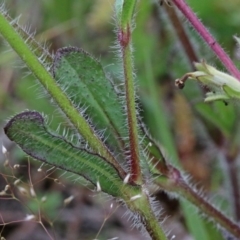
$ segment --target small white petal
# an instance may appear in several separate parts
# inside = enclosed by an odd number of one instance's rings
[[[4,190],[5,192],[9,190],[10,186],[8,185],[6,185]]]
[[[0,191],[0,196],[3,196],[7,194],[4,190],[2,191]]]
[[[64,201],[64,205],[68,205],[74,198],[75,197],[71,195],[71,196],[65,199]]]
[[[16,164],[12,167],[15,169],[19,168],[21,166],[18,164]]]
[[[32,188],[31,186],[30,191],[31,196],[35,198],[36,196],[36,195],[35,191],[33,187]]]
[[[15,186],[19,184],[20,183],[20,179],[18,179],[14,181],[14,184]]]
[[[4,146],[3,144],[2,147],[2,153],[5,154],[6,154],[7,150]]]
[[[42,202],[45,202],[47,199],[46,195],[45,197],[44,195],[41,199]]]
[[[28,192],[27,191],[24,187],[19,186],[18,189],[20,192],[21,193],[24,195],[27,195]]]
[[[24,220],[27,221],[29,221],[35,218],[35,216],[33,215],[27,215]]]

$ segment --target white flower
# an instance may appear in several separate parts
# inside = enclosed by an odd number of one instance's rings
[[[196,63],[194,64],[197,70],[198,71],[188,73],[183,76],[183,77],[176,80],[176,84],[179,88],[183,88],[185,84],[185,81],[190,78],[198,81],[209,88],[211,91],[206,94],[205,102],[206,100],[206,102],[218,100],[228,100],[232,98],[239,99],[240,99],[240,81],[235,78],[234,77],[222,72],[211,66],[206,64],[203,60],[201,63]]]

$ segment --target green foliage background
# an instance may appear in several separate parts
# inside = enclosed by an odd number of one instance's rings
[[[141,114],[151,133],[163,146],[170,160],[183,168],[192,176],[196,183],[200,183],[207,192],[219,195],[221,204],[225,211],[233,212],[233,208],[228,203],[228,170],[222,167],[220,155],[216,155],[216,149],[223,149],[228,152],[238,152],[239,140],[239,105],[230,103],[227,107],[221,102],[210,104],[203,103],[203,93],[201,88],[194,83],[189,82],[183,91],[176,89],[174,85],[174,79],[192,70],[166,14],[164,7],[158,7],[150,1],[139,1],[136,18],[136,26],[133,39],[135,67],[138,85],[139,103],[143,109]],[[19,21],[20,24],[29,26],[30,32],[36,30],[36,37],[39,41],[46,42],[53,54],[58,48],[65,46],[74,46],[82,48],[89,52],[101,61],[106,70],[111,73],[113,78],[117,78],[119,71],[116,58],[114,24],[112,7],[113,1],[109,0],[94,0],[90,1],[68,0],[44,0],[40,1],[22,0],[8,0],[6,3],[12,17],[22,16]],[[54,118],[51,124],[57,127],[62,118],[49,103],[37,86],[35,81],[31,75],[22,76],[26,74],[26,70],[15,66],[21,65],[12,51],[6,51],[5,43],[1,40],[0,51],[0,122],[2,127],[7,117],[27,108],[43,112]],[[232,36],[238,34],[240,23],[240,0],[227,1],[223,0],[188,0],[189,4],[198,14],[202,21],[206,25],[240,67],[235,43]],[[205,59],[208,63],[222,67],[216,60],[216,58],[188,25],[184,24],[190,40],[196,52],[199,59]],[[188,230],[195,235],[195,239],[221,239],[210,224],[204,222],[199,225],[207,225],[202,232],[201,227],[191,226],[191,217],[184,216]],[[13,150],[17,159],[21,160],[23,154],[18,150]],[[182,204],[183,209],[189,206]]]

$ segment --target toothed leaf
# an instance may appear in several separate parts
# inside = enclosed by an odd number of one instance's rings
[[[4,129],[7,136],[21,147],[24,152],[36,159],[65,170],[75,173],[84,177],[95,185],[98,181],[102,191],[106,192],[111,195],[117,197],[121,197],[123,189],[127,187],[123,184],[123,180],[119,176],[117,170],[98,155],[90,153],[83,149],[80,149],[67,142],[61,137],[54,134],[49,130],[44,122],[44,118],[37,112],[33,111],[26,111],[15,116],[8,122]]]
[[[123,139],[126,139],[127,131],[125,127],[125,118],[123,114],[122,107],[118,97],[110,81],[106,77],[101,64],[93,58],[87,53],[80,49],[73,47],[67,47],[58,50],[55,56],[53,69],[54,77],[60,86],[76,106],[80,105],[83,109],[86,108],[85,114],[90,117],[91,123],[96,129],[105,130],[104,136],[106,143],[113,151],[117,150],[117,152],[123,152],[124,146]]]

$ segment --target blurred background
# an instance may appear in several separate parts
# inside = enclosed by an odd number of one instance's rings
[[[189,81],[183,90],[177,89],[174,84],[175,79],[192,70],[192,62],[204,59],[207,63],[225,71],[211,51],[199,38],[183,17],[172,7],[151,0],[139,2],[137,7],[136,22],[133,39],[136,78],[138,85],[139,103],[142,108],[141,115],[148,129],[165,150],[167,158],[175,165],[180,166],[191,176],[191,180],[200,191],[204,190],[209,197],[228,215],[240,222],[239,153],[239,104],[233,101],[227,104],[220,102],[207,104],[203,102],[205,90],[194,81]],[[48,115],[52,126],[56,128],[62,120],[60,116],[44,95],[35,80],[15,54],[1,38],[0,40],[0,141],[8,150],[7,154],[0,153],[0,191],[4,190],[6,185],[10,186],[8,194],[0,197],[0,211],[1,235],[7,239],[35,240],[42,239],[130,239],[148,239],[131,227],[131,222],[127,221],[126,209],[107,197],[93,192],[92,187],[76,177],[47,167],[42,168],[39,162],[31,160],[4,135],[3,126],[11,116],[26,109],[36,110]],[[66,46],[76,46],[90,53],[102,62],[105,70],[110,73],[113,79],[117,79],[120,71],[117,58],[114,13],[113,8],[114,0],[92,0],[88,1],[70,0],[9,0],[5,2],[10,16],[14,19],[20,16],[18,23],[27,28],[29,33],[35,33],[35,38],[49,49],[52,54],[59,48]],[[189,4],[239,67],[240,52],[232,36],[240,33],[240,0],[227,1],[223,0],[187,0]],[[166,216],[165,226],[177,240],[201,239],[224,239],[212,224],[199,217],[196,210],[192,206],[171,198],[160,190],[155,194],[164,209],[162,218]],[[68,204],[63,201],[72,196],[73,200]],[[22,220],[33,217],[36,218],[28,222]],[[36,196],[30,192],[35,189]]]

